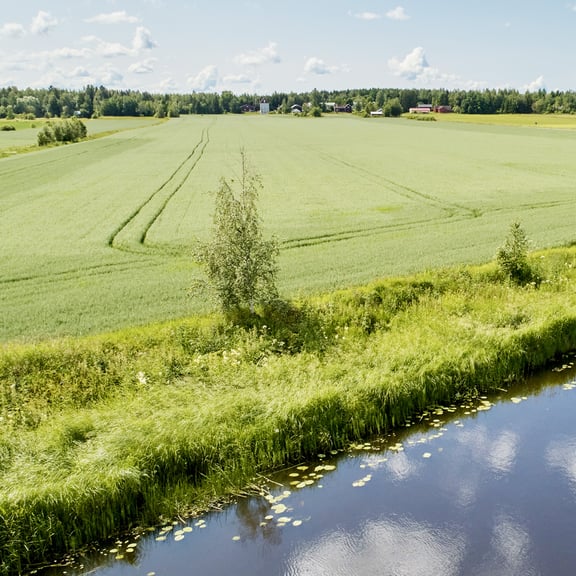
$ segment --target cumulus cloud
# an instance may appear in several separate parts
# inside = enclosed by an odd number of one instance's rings
[[[279,63],[281,60],[277,51],[277,44],[274,42],[270,42],[267,46],[258,50],[240,54],[235,57],[234,61],[239,64],[247,66],[257,66],[269,63]]]
[[[443,87],[462,88],[473,90],[479,89],[483,86],[484,82],[462,80],[458,75],[444,73],[437,68],[433,67],[428,63],[424,49],[421,47],[416,47],[403,58],[392,58],[388,60],[388,66],[394,75],[401,77],[413,82],[418,82],[422,84],[431,84],[442,85]]]
[[[134,63],[129,66],[129,71],[133,73],[140,74],[145,74],[154,72],[154,66],[157,61],[158,60],[154,58],[149,58],[151,59],[146,59],[142,61]]]
[[[524,91],[531,92],[536,92],[540,90],[545,88],[545,85],[544,78],[542,75],[537,78],[528,84],[523,87]]]
[[[113,24],[124,23],[135,23],[140,22],[138,18],[133,16],[129,16],[126,11],[117,11],[115,12],[107,13],[103,13],[87,19],[85,19],[85,22],[90,23]]]
[[[133,54],[133,50],[119,43],[113,43],[107,42],[95,36],[88,36],[83,38],[83,41],[94,46],[93,50],[95,54],[106,58],[110,58],[122,56],[129,56]]]
[[[360,13],[356,13],[355,12],[354,17],[358,19],[369,21],[377,20],[381,18],[381,15],[377,13],[371,12],[362,12]]]
[[[115,85],[119,84],[123,81],[123,77],[122,73],[118,70],[112,67],[107,67],[101,72],[100,76],[103,84],[108,85]]]
[[[393,20],[406,20],[410,18],[406,13],[404,8],[401,6],[399,6],[391,10],[386,13],[386,17]]]
[[[236,84],[248,84],[252,82],[252,79],[246,75],[242,74],[238,74],[240,75],[228,75],[223,78],[223,81],[227,83]]]
[[[188,77],[187,82],[192,89],[202,92],[206,92],[214,89],[218,82],[218,71],[217,67],[213,65],[209,65],[200,71],[197,75]]]
[[[327,75],[336,72],[338,69],[338,67],[332,66],[328,66],[322,59],[315,57],[310,57],[306,62],[304,68],[305,73],[319,75]]]
[[[15,23],[6,23],[0,27],[0,37],[20,38],[25,35],[25,28],[21,24]]]
[[[90,73],[89,72],[86,68],[80,66],[75,68],[71,71],[70,76],[76,78],[83,78],[90,77]]]
[[[59,24],[58,20],[54,17],[48,12],[43,11],[39,11],[37,15],[33,19],[30,30],[34,35],[42,35],[47,33]]]
[[[133,48],[138,51],[145,50],[150,50],[157,47],[157,43],[153,40],[150,32],[147,28],[143,27],[138,27],[135,34],[133,41]]]
[[[394,74],[394,75],[403,77],[409,80],[416,80],[426,75],[429,75],[431,71],[423,48],[421,47],[416,47],[402,59],[399,59],[395,57],[390,59],[388,62],[389,67]]]

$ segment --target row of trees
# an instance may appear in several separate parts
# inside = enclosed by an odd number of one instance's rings
[[[469,114],[532,113],[576,113],[576,92],[547,91],[543,90],[522,93],[511,89],[483,90],[405,89],[365,89],[332,91],[316,90],[309,92],[276,92],[268,95],[246,94],[238,95],[228,91],[220,93],[156,94],[147,92],[115,90],[89,85],[81,90],[68,90],[52,87],[45,89],[19,89],[15,87],[0,88],[0,118],[12,118],[16,116],[35,117],[65,117],[78,116],[86,118],[102,116],[177,116],[181,114],[207,114],[240,113],[257,109],[262,98],[269,102],[271,110],[281,113],[290,113],[293,104],[306,105],[327,112],[327,102],[342,105],[350,104],[356,112],[366,112],[399,104],[401,112],[405,112],[421,103],[436,105],[450,105],[454,111]]]

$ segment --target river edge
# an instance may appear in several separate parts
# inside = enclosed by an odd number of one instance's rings
[[[159,517],[185,516],[238,492],[258,479],[258,475],[403,425],[411,416],[434,405],[503,387],[552,361],[557,355],[576,348],[576,296],[574,290],[574,249],[547,252],[547,285],[521,288],[496,282],[490,270],[445,271],[396,283],[385,282],[335,296],[319,305],[332,320],[320,323],[327,342],[317,349],[286,354],[273,348],[280,345],[266,324],[247,335],[235,332],[233,338],[214,350],[189,327],[171,325],[163,330],[172,347],[160,346],[162,330],[87,341],[4,351],[2,383],[29,383],[41,373],[53,374],[61,395],[75,397],[80,383],[86,389],[79,405],[62,404],[42,419],[33,388],[21,394],[21,412],[40,420],[34,425],[4,426],[0,442],[3,453],[0,532],[1,574],[20,573],[63,552],[73,551],[137,525],[155,524]],[[81,368],[70,369],[70,387],[50,362],[71,368],[74,360]],[[55,386],[45,378],[34,385]]]

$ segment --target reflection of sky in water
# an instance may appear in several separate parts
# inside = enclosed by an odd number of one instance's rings
[[[345,576],[386,575],[455,576],[460,572],[461,563],[465,550],[465,542],[460,532],[453,528],[439,528],[405,519],[394,520],[390,519],[367,523],[358,533],[338,531],[325,534],[321,539],[294,550],[289,562],[286,574],[290,576]]]
[[[546,451],[546,460],[549,466],[553,468],[560,469],[570,483],[573,492],[576,496],[576,437],[568,437],[563,439],[550,442]]]

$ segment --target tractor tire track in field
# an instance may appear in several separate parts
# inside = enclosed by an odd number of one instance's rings
[[[348,169],[377,184],[383,184],[390,191],[401,197],[427,205],[442,211],[445,215],[441,217],[428,218],[395,224],[386,224],[342,231],[314,236],[291,239],[282,243],[282,248],[291,249],[333,242],[350,240],[356,238],[373,236],[410,229],[416,226],[435,224],[448,221],[453,222],[465,220],[482,216],[482,211],[457,204],[444,201],[432,195],[423,193],[388,179],[379,174],[346,161],[341,158],[322,152],[318,152],[319,157],[328,162],[340,166],[344,166]]]
[[[169,203],[187,181],[201,159],[210,141],[209,129],[205,128],[202,132],[200,139],[185,159],[181,162],[160,187],[151,193],[118,227],[109,237],[107,241],[108,246],[125,251],[134,251],[141,252],[146,243],[149,231],[164,211]]]
[[[462,205],[445,201],[433,195],[424,193],[384,177],[380,174],[346,161],[341,158],[324,153],[319,153],[321,158],[333,164],[339,165],[343,165],[350,170],[360,174],[364,177],[377,184],[383,184],[390,191],[404,198],[435,207],[444,211],[450,216],[460,213],[466,214],[470,217],[478,217],[477,211]]]

